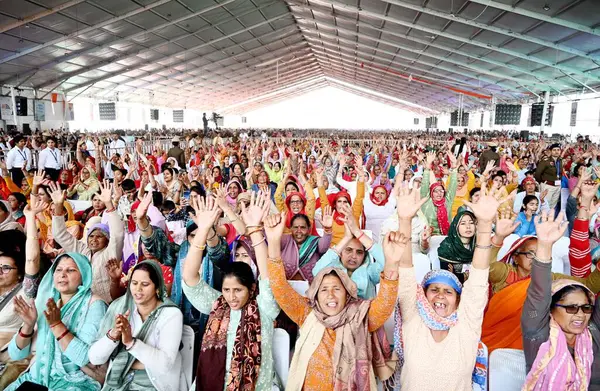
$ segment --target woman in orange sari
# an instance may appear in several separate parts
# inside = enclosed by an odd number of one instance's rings
[[[481,341],[488,347],[489,354],[496,349],[502,348],[523,349],[521,325],[521,315],[529,286],[532,262],[537,248],[537,238],[533,236],[524,236],[515,241],[505,256],[496,262],[498,252],[504,240],[518,225],[511,217],[510,211],[504,209],[496,223],[496,233],[492,240],[492,246],[489,280],[493,295],[490,300],[483,320]],[[585,285],[595,294],[600,291],[600,269],[597,269],[585,278],[580,278],[552,272],[552,280],[568,279],[577,281]],[[575,223],[587,228],[589,216],[588,208],[580,208]],[[592,200],[596,190],[593,184],[587,185],[583,184],[582,193],[588,193]],[[582,200],[582,205],[589,205],[592,201]]]

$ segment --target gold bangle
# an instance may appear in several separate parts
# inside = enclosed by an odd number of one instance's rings
[[[193,243],[190,245],[195,248],[201,251],[204,251],[206,249],[206,245],[203,245],[201,246],[197,244]]]
[[[255,233],[262,232],[262,227],[258,227],[260,228],[256,228],[252,230],[248,231],[247,232],[245,236],[249,237],[253,234]]]
[[[281,257],[274,258],[268,257],[267,260],[271,262],[278,263],[283,263],[283,261]]]

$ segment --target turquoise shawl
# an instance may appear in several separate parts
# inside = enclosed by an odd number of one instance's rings
[[[78,288],[77,292],[61,309],[61,321],[74,335],[84,324],[92,295],[91,289],[92,279],[92,268],[89,259],[81,254],[72,252],[61,255],[57,258],[43,278],[40,284],[35,302],[38,314],[37,325],[37,339],[38,353],[53,358],[52,365],[33,365],[32,370],[32,377],[36,383],[49,387],[50,383],[51,372],[68,380],[72,383],[86,382],[90,378],[82,372],[68,374],[63,367],[62,359],[63,353],[50,328],[43,314],[47,306],[47,302],[51,297],[58,303],[61,294],[54,288],[54,273],[61,259],[68,257],[72,258],[76,263],[81,275],[82,283]]]

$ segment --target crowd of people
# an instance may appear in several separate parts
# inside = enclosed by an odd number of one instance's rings
[[[491,353],[505,348],[523,352],[522,390],[600,390],[600,306],[594,299],[600,288],[600,271],[594,266],[600,254],[599,188],[600,184],[600,151],[588,138],[578,137],[575,142],[520,139],[499,133],[346,133],[314,130],[301,132],[226,131],[206,136],[203,131],[170,136],[169,143],[150,141],[148,135],[82,134],[54,131],[28,136],[17,134],[1,136],[0,225],[0,390],[228,390],[404,390],[488,390]],[[289,367],[280,372],[275,335],[282,330],[289,336]]]

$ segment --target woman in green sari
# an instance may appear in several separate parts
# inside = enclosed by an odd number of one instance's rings
[[[50,390],[65,391],[100,390],[101,384],[85,373],[92,373],[85,368],[89,364],[88,353],[89,347],[96,338],[98,327],[106,311],[106,304],[91,292],[92,272],[90,261],[80,253],[67,253],[58,257],[41,281],[35,301],[30,304],[21,297],[15,297],[15,309],[23,320],[23,324],[9,345],[9,354],[12,360],[22,360],[31,354],[31,344],[33,337],[37,332],[37,357],[35,363],[14,382],[5,391],[13,391],[26,382],[34,383],[46,387]],[[37,331],[33,330],[37,323]]]
[[[464,210],[460,210],[452,221],[447,237],[441,243],[438,249],[438,254],[440,261],[440,268],[454,273],[463,284],[467,279],[475,248],[476,218],[472,212]]]
[[[179,352],[183,329],[183,316],[180,310],[167,296],[167,292],[161,269],[158,263],[151,261],[143,261],[136,265],[133,269],[126,294],[111,304],[102,322],[98,340],[89,348],[90,363],[101,366],[110,360],[110,364],[103,390],[110,391],[156,390],[160,391],[173,390],[189,390],[185,378],[182,374],[182,364]]]

